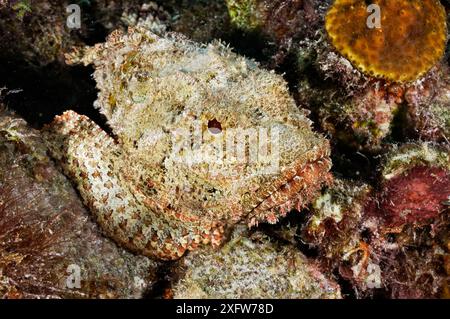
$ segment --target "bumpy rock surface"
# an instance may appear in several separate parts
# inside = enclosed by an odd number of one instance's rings
[[[313,38],[323,19],[323,13],[327,1],[306,0],[226,0],[226,2],[232,26],[237,29],[248,35],[255,35],[260,38],[265,40],[267,45],[261,52],[269,61],[270,66],[278,66],[284,61],[292,49],[294,49],[299,41],[309,38]]]
[[[64,53],[68,52],[72,46],[79,45],[82,41],[82,31],[69,29],[66,25],[66,20],[69,15],[66,10],[69,3],[62,0],[38,1],[29,1],[21,0],[19,1],[7,1],[2,8],[0,5],[0,49],[1,47],[0,57],[15,58],[21,58],[32,65],[39,66],[44,66],[54,62],[64,63]]]
[[[407,117],[406,126],[413,131],[413,135],[427,141],[446,142],[450,142],[450,68],[448,64],[443,64],[441,67],[437,68],[422,82],[406,91],[405,96],[405,101],[407,104]]]
[[[436,219],[445,208],[444,202],[450,198],[450,155],[448,147],[424,143],[422,144],[406,144],[390,153],[382,171],[382,191],[378,194],[378,200],[376,204],[379,216],[384,218],[385,227],[394,227],[409,224],[419,225],[431,220]]]
[[[37,131],[30,129],[23,120],[1,109],[0,114],[0,298],[138,298],[154,283],[157,264],[145,257],[132,255],[101,235],[99,228],[91,218],[68,181],[57,169],[46,153],[46,148]]]
[[[237,228],[230,241],[218,251],[207,249],[189,253],[180,263],[181,275],[178,282],[174,284],[173,291],[174,298],[275,298],[332,299],[341,298],[340,288],[337,283],[323,275],[317,265],[310,261],[293,246],[287,245],[280,245],[260,232],[249,234],[245,229]]]
[[[448,276],[449,241],[448,232],[450,223],[448,205],[448,199],[450,195],[449,147],[423,143],[421,144],[406,144],[392,150],[386,157],[381,170],[380,185],[375,189],[367,185],[345,180],[339,180],[313,203],[312,213],[302,232],[302,239],[319,250],[319,259],[332,273],[336,272],[351,283],[357,297],[375,296],[379,293],[395,298],[434,298],[448,296],[449,287]]]
[[[183,34],[195,41],[203,43],[208,43],[216,39],[220,39],[227,38],[230,32],[230,21],[225,1],[219,0],[170,0],[166,0],[161,4],[171,13],[171,17],[169,25],[169,30]]]
[[[54,158],[61,162],[66,172],[76,183],[85,202],[91,209],[106,232],[124,246],[144,254],[164,259],[174,259],[203,243],[220,244],[225,228],[241,221],[253,225],[265,221],[274,223],[294,206],[302,207],[309,202],[323,183],[327,181],[330,167],[328,142],[312,131],[305,113],[299,110],[290,95],[283,79],[274,73],[260,69],[256,63],[235,54],[221,44],[212,44],[205,47],[189,41],[178,35],[158,36],[145,29],[129,29],[128,34],[113,32],[106,43],[87,49],[83,58],[84,63],[94,63],[96,70],[94,76],[100,91],[96,105],[105,116],[118,139],[114,140],[87,118],[68,111],[47,128],[45,135]]]

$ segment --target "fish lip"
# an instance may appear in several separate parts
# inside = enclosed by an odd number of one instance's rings
[[[268,221],[274,224],[278,218],[284,216],[291,208],[284,212],[280,213],[272,213],[273,209],[278,209],[293,199],[298,201],[302,201],[302,206],[308,203],[312,194],[307,193],[314,193],[324,184],[330,183],[332,178],[329,172],[332,165],[331,159],[329,157],[329,150],[325,147],[319,151],[313,159],[308,161],[300,160],[295,161],[286,169],[281,177],[270,183],[272,185],[278,185],[275,191],[269,192],[263,196],[256,196],[256,198],[263,199],[251,206],[253,207],[246,215],[250,225],[251,226],[257,225],[261,220],[263,222]],[[319,174],[315,174],[312,179],[300,184],[301,186],[293,184],[297,181],[297,177],[304,179],[312,171],[320,172]],[[270,207],[264,208],[264,204],[270,202],[272,198],[277,198]],[[286,171],[291,173],[286,176]],[[287,185],[293,189],[286,188]],[[268,213],[267,217],[265,213]]]

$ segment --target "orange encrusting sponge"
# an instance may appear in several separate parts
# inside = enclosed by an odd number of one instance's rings
[[[416,80],[430,70],[442,57],[445,50],[447,35],[446,15],[445,10],[438,0],[373,0],[369,2],[380,7],[381,28],[369,27],[367,22],[375,11],[368,11],[367,1],[361,0],[336,0],[327,13],[325,26],[331,42],[340,54],[352,62],[354,66],[367,75],[396,82],[408,82]]]

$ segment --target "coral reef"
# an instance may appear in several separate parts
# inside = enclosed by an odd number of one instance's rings
[[[93,1],[85,6],[86,15],[91,19],[104,31],[105,35],[115,30],[120,29],[125,31],[129,27],[134,27],[138,25],[158,34],[162,34],[168,31],[181,33],[187,36],[194,41],[205,43],[228,36],[229,31],[229,18],[224,1],[220,0],[174,0],[152,1],[134,0],[128,1],[116,0],[114,1]]]
[[[420,84],[407,90],[405,94],[405,101],[407,104],[407,118],[405,122],[406,129],[412,131],[411,135],[423,140],[439,142],[450,142],[450,73],[449,66],[444,64],[433,72]]]
[[[253,225],[266,221],[274,223],[294,206],[303,207],[329,178],[328,171],[330,167],[328,141],[311,131],[310,122],[294,103],[282,78],[274,73],[260,69],[256,63],[234,54],[224,46],[218,43],[203,47],[178,35],[161,37],[138,27],[126,33],[113,32],[107,42],[86,50],[82,62],[95,64],[95,78],[100,91],[96,105],[108,120],[108,124],[117,138],[117,143],[87,118],[69,111],[57,119],[46,131],[46,137],[54,158],[63,162],[66,173],[73,178],[85,201],[107,233],[125,246],[148,255],[166,259],[180,258],[187,249],[193,249],[202,243],[220,244],[224,228],[240,221]]]
[[[269,44],[264,49],[264,54],[269,60],[269,65],[274,66],[280,65],[295,45],[296,41],[311,37],[314,37],[316,30],[320,27],[322,6],[322,1],[310,0],[278,0],[274,1],[264,0],[226,0],[232,26],[237,29],[242,31],[247,34],[254,34],[266,40],[265,42]]]
[[[450,193],[450,154],[448,145],[423,144],[407,144],[391,151],[387,156],[383,166],[380,190],[375,196],[374,202],[368,204],[366,208],[366,214],[368,222],[376,220],[378,224],[376,231],[372,224],[369,228],[373,234],[372,254],[378,258],[384,284],[389,289],[392,298],[418,298],[443,297],[448,289],[448,275],[445,270],[445,260],[449,257],[448,242],[448,234],[450,222],[447,203]]]
[[[396,82],[405,82],[414,81],[431,69],[442,58],[447,38],[446,17],[445,9],[438,0],[393,1],[379,0],[370,3],[379,7],[379,26],[374,22],[370,25],[368,2],[363,0],[336,0],[327,13],[325,27],[333,45],[341,55],[351,61],[353,65],[366,74],[374,77],[387,79]],[[371,10],[376,14],[375,9]],[[401,61],[408,61],[406,64]]]
[[[258,299],[262,298],[307,299],[341,299],[341,293],[337,283],[323,275],[317,265],[310,261],[293,246],[278,244],[259,231],[249,234],[243,227],[238,227],[227,244],[218,251],[208,249],[191,252],[180,262],[179,269],[180,274],[178,280],[173,286],[173,298],[212,298],[216,299],[231,298]]]
[[[363,237],[364,208],[371,195],[371,187],[365,184],[344,180],[336,179],[335,184],[328,189],[324,190],[323,194],[313,202],[311,214],[301,232],[301,239],[316,248],[324,266],[331,273],[337,273],[343,278],[351,282],[357,294],[359,290],[366,291],[369,287],[375,288],[374,284],[380,285],[380,279],[372,276],[367,271],[369,264],[373,264],[368,255],[368,246]]]
[[[0,298],[429,298],[450,298],[450,44],[448,40],[449,0],[116,0],[68,1],[0,0],[0,93]],[[75,23],[79,8],[81,25]]]
[[[324,30],[318,29],[315,38],[302,40],[297,47],[297,99],[302,107],[311,109],[319,127],[333,137],[334,142],[360,151],[379,152],[391,140],[395,129],[408,127],[413,130],[417,130],[422,137],[437,141],[445,140],[446,121],[444,116],[433,114],[447,110],[445,80],[448,76],[448,67],[442,59],[446,42],[447,28],[442,6],[436,1],[402,3],[402,7],[395,8],[383,1],[376,2],[381,7],[383,23],[381,29],[376,28],[370,29],[365,23],[370,13],[366,13],[367,5],[364,1],[336,1],[328,10]],[[398,54],[412,55],[421,60],[421,64],[413,63],[414,59],[406,59],[412,64],[397,63]],[[433,23],[420,32],[410,33],[421,23],[425,23]],[[400,9],[404,11],[404,18],[398,19],[395,13]],[[370,40],[377,35],[383,35],[378,42]],[[398,27],[390,25],[393,20],[398,21]],[[355,40],[349,36],[349,32],[355,32]],[[370,52],[375,57],[362,58]],[[355,15],[355,19],[348,19],[347,14]],[[434,15],[433,19],[426,19],[427,14]],[[440,41],[430,41],[435,35]],[[415,34],[405,39],[405,34]],[[425,106],[432,105],[431,112]],[[384,55],[394,54],[390,58]],[[429,53],[434,57],[426,57]],[[389,46],[384,50],[384,44]],[[420,53],[414,54],[417,49]]]
[[[150,1],[144,3],[140,0],[122,1],[84,1],[74,2],[80,7],[80,27],[69,28],[67,24],[70,13],[67,9],[71,2],[63,0],[37,1],[22,0],[18,1],[7,2],[0,7],[0,28],[2,32],[0,36],[0,57],[10,59],[21,59],[36,67],[43,67],[53,64],[65,65],[65,54],[71,52],[73,49],[103,40],[112,30],[123,29],[139,24],[155,32],[164,32],[170,25],[172,17],[160,6]]]
[[[218,39],[229,39],[230,27],[230,21],[225,1],[221,0],[168,0],[163,1],[164,8],[171,12],[171,19],[168,27],[171,31],[184,34],[192,40],[203,43],[208,43]]]
[[[157,264],[145,257],[132,255],[102,236],[98,227],[91,218],[68,181],[57,169],[46,153],[46,148],[37,131],[29,128],[23,120],[2,109],[0,114],[0,298],[138,298],[154,283]],[[74,277],[80,275],[80,281]]]
[[[305,107],[309,107],[317,119],[317,124],[326,132],[334,138],[334,142],[346,147],[354,149],[375,152],[380,150],[385,140],[392,132],[394,119],[401,109],[401,101],[399,97],[398,88],[394,87],[389,87],[379,84],[353,91],[354,96],[349,96],[341,91],[336,87],[330,87],[323,89],[319,89],[312,84],[305,78],[299,85],[298,92],[298,98],[301,104]]]
[[[130,26],[141,25],[157,33],[162,33],[166,31],[171,21],[171,16],[163,7],[152,1],[144,1],[140,0],[124,1],[120,0],[118,1],[96,1],[88,5],[89,10],[88,14],[94,19],[95,23],[102,26],[106,35],[117,29],[125,30]]]
[[[443,204],[448,198],[450,191],[450,156],[448,147],[425,143],[421,144],[406,144],[397,149],[392,151],[383,167],[382,176],[382,191],[377,195],[376,208],[371,206],[370,210],[375,209],[378,217],[384,217],[384,227],[394,228],[406,224],[421,225],[429,220],[437,219],[439,215],[445,208]]]
[[[424,298],[444,296],[449,287],[445,268],[449,253],[448,248],[448,239],[449,221],[447,201],[450,193],[449,147],[424,143],[421,144],[406,144],[394,149],[387,155],[382,167],[380,186],[374,189],[367,185],[345,180],[339,180],[314,202],[311,216],[302,232],[302,238],[317,248],[324,265],[332,273],[337,273],[351,283],[358,297],[371,296],[383,293],[393,298]]]
[[[17,55],[21,55],[22,59],[35,66],[44,66],[54,62],[64,63],[64,53],[68,52],[75,46],[82,44],[83,30],[70,30],[66,25],[66,21],[68,14],[66,14],[66,2],[61,0],[39,1],[27,1],[9,1],[0,8],[0,30],[2,30],[0,37],[0,56],[11,58],[18,58]]]

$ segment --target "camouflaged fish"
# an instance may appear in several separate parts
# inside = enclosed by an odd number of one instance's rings
[[[205,46],[194,43],[177,34],[168,34],[161,37],[140,28],[131,28],[127,34],[116,31],[111,34],[106,43],[87,48],[81,62],[95,65],[95,78],[99,92],[95,105],[106,117],[113,136],[109,135],[87,117],[69,111],[58,117],[43,130],[51,153],[78,188],[82,197],[107,235],[120,244],[139,253],[165,260],[175,259],[202,244],[221,245],[227,229],[237,223],[244,222],[251,226],[264,222],[274,223],[291,209],[304,207],[330,177],[329,142],[313,132],[306,113],[298,109],[282,77],[258,67],[257,63],[237,55],[219,42]]]

